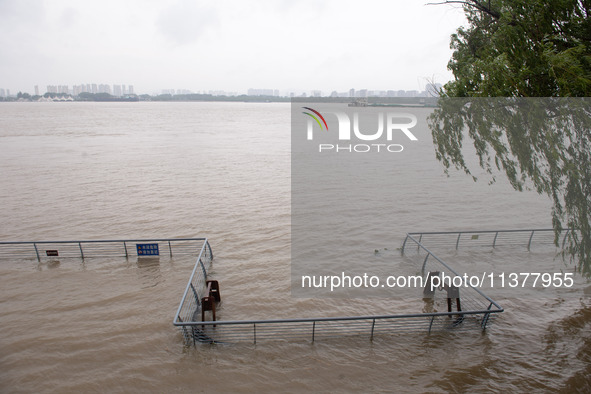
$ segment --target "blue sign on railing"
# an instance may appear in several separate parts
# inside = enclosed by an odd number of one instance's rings
[[[159,255],[159,251],[158,244],[156,243],[151,243],[149,244],[136,244],[137,252],[138,256],[157,256]]]

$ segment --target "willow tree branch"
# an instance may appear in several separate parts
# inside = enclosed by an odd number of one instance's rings
[[[500,13],[492,9],[490,5],[490,1],[488,1],[488,5],[485,5],[480,2],[476,0],[447,0],[442,2],[436,3],[427,3],[427,5],[434,5],[457,4],[461,4],[470,7],[474,8],[489,15],[495,19],[500,19]]]

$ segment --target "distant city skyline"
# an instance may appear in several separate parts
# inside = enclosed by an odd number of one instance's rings
[[[307,91],[285,91],[283,92],[278,89],[250,88],[245,92],[229,92],[222,90],[210,90],[194,91],[187,89],[163,89],[159,92],[146,93],[142,92],[136,93],[134,85],[118,84],[103,84],[90,83],[74,85],[71,87],[68,85],[47,85],[43,93],[38,84],[33,87],[33,92],[27,91],[11,92],[10,89],[0,88],[0,97],[16,97],[18,93],[25,93],[37,96],[42,96],[48,93],[59,94],[67,94],[75,97],[83,93],[106,93],[118,97],[129,95],[140,94],[158,95],[161,94],[180,95],[187,94],[207,94],[217,96],[237,96],[241,95],[256,96],[299,97],[349,97],[353,98],[374,97],[411,97],[432,96],[440,89],[442,85],[438,83],[432,83],[427,85],[424,90],[382,89],[378,90],[358,89],[352,88],[345,91],[338,91],[334,90],[329,93],[314,89]]]

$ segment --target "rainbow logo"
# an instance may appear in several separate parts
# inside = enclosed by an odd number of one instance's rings
[[[328,131],[328,126],[326,121],[322,115],[317,111],[309,107],[302,107],[305,109],[310,111],[314,113],[315,114],[313,114],[309,112],[303,112],[303,114],[305,114],[313,118],[319,125],[322,131],[324,128],[322,124],[318,118],[319,117],[322,121],[327,131]],[[316,114],[318,117],[315,116]]]

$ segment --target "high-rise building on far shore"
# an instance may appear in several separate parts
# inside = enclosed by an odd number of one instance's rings
[[[134,90],[133,85],[128,85],[127,89],[125,85],[112,84],[112,86],[108,84],[87,84],[73,85],[71,90],[68,85],[46,85],[46,93],[53,93],[70,94],[73,96],[77,96],[83,93],[91,93],[95,94],[100,93],[105,93],[112,94],[115,96],[124,96],[130,94],[134,94]],[[35,85],[35,96],[40,94],[38,85]]]

